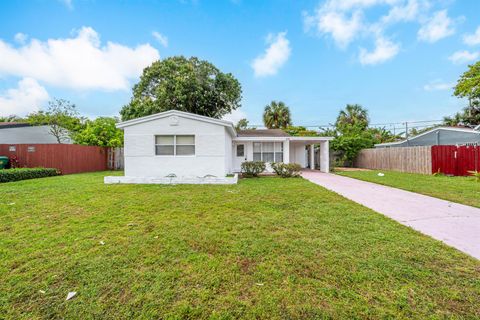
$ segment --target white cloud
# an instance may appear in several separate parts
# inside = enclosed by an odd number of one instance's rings
[[[259,77],[275,75],[278,71],[286,62],[291,54],[291,50],[290,46],[289,41],[286,37],[286,32],[282,32],[275,35],[271,34],[267,37],[267,43],[269,46],[263,54],[254,59],[252,63],[252,67],[254,70],[255,76]]]
[[[378,37],[375,42],[375,46],[374,50],[369,52],[365,48],[361,48],[359,58],[361,65],[373,65],[385,62],[391,59],[398,54],[400,49],[400,45],[382,37]]]
[[[248,118],[247,117],[246,113],[245,113],[239,109],[235,109],[237,110],[234,110],[230,113],[224,116],[223,119],[224,120],[229,121],[235,124],[240,120],[246,118]]]
[[[35,79],[29,78],[24,78],[18,82],[17,88],[9,89],[2,93],[0,93],[0,116],[17,115],[23,116],[30,112],[39,110],[42,105],[49,100],[49,96],[45,88],[40,85]]]
[[[450,90],[453,88],[454,84],[452,83],[447,83],[438,79],[433,81],[432,81],[424,86],[424,90],[427,91],[439,91]]]
[[[463,50],[465,51],[458,51],[452,54],[448,59],[454,63],[457,64],[461,64],[470,62],[475,60],[480,56],[479,52],[471,52],[467,50]]]
[[[73,10],[73,0],[59,0],[59,2],[63,3],[69,10]]]
[[[471,46],[478,45],[480,44],[480,25],[473,34],[465,35],[463,38],[463,42],[466,44]]]
[[[22,44],[23,44],[27,41],[28,37],[29,36],[23,33],[19,32],[20,33],[15,34],[14,39],[17,43]]]
[[[380,5],[387,5],[391,6],[403,2],[403,0],[327,0],[323,6],[325,8],[331,10],[338,10],[345,11],[358,8],[367,8]]]
[[[317,7],[312,14],[304,13],[304,22],[306,31],[313,30],[321,36],[328,36],[332,38],[337,46],[344,50],[352,43],[371,39],[375,40],[375,48],[372,53],[361,47],[358,56],[362,64],[376,64],[389,60],[398,54],[400,45],[388,40],[388,30],[394,25],[400,23],[415,22],[419,23],[428,13],[432,7],[431,0],[326,0]],[[423,26],[422,35],[430,31],[431,38],[438,37],[438,19],[444,17],[448,18],[445,12],[440,11],[439,15],[434,18],[428,26]],[[446,27],[440,31],[452,32],[452,21],[448,20]],[[367,10],[375,11],[374,15],[367,14]],[[377,17],[374,19],[367,19],[370,17]]]
[[[317,12],[316,25],[317,31],[321,34],[330,34],[338,47],[345,49],[357,35],[362,28],[362,14],[360,11],[356,11],[348,16],[342,12],[329,11],[331,12]]]
[[[421,10],[425,5],[422,1],[420,4],[418,0],[410,0],[403,4],[394,5],[389,11],[387,15],[386,15],[381,18],[381,22],[384,24],[391,24],[399,22],[408,21],[413,21],[417,19]]]
[[[96,31],[89,27],[82,27],[73,38],[61,39],[50,39],[44,42],[34,39],[19,48],[15,48],[0,39],[0,76],[7,75],[22,77],[30,77],[54,86],[70,88],[81,90],[95,89],[110,90],[128,90],[130,86],[130,80],[138,78],[144,68],[160,57],[157,50],[148,44],[143,44],[134,48],[111,42],[101,47],[100,38]]]
[[[168,38],[164,35],[156,31],[154,31],[153,30],[152,35],[163,47],[168,47]]]
[[[453,25],[453,21],[448,17],[447,10],[442,10],[436,12],[433,16],[426,21],[419,30],[417,36],[419,40],[432,43],[454,34],[455,30]]]

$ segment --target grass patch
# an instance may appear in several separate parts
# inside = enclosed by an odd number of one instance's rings
[[[103,185],[103,176],[111,173],[89,173],[2,184],[0,199],[0,318],[17,319],[73,318],[78,319],[180,318],[221,319],[250,318],[304,319],[321,318],[480,318],[480,262],[370,210],[345,199],[303,179],[262,178],[241,180],[238,185],[221,186],[217,185]],[[68,291],[78,291],[74,300],[64,301]]]
[[[357,179],[394,187],[426,195],[450,201],[480,208],[480,183],[476,182],[474,177],[460,177],[440,176],[406,173],[392,171],[374,170],[369,171],[340,171],[335,173]],[[386,175],[382,177],[377,175],[380,171]]]

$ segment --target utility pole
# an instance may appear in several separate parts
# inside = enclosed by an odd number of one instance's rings
[[[409,142],[408,137],[409,139],[408,128],[408,122],[405,122],[405,130],[406,142],[407,146],[409,146]]]

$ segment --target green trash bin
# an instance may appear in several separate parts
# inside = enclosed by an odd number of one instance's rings
[[[4,169],[6,168],[9,161],[9,158],[6,156],[0,156],[0,169]]]

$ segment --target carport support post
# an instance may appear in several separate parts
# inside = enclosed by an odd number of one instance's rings
[[[310,147],[310,169],[313,170],[315,169],[315,155],[314,144],[311,144]]]
[[[290,150],[290,142],[287,138],[287,140],[283,142],[283,163],[287,164],[289,163],[290,155],[289,156]]]
[[[329,171],[329,142],[328,140],[323,142],[320,145],[320,153],[319,151],[320,157],[320,171],[328,173]]]

